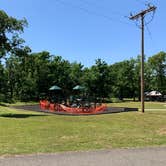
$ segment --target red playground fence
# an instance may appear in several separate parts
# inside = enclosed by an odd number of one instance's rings
[[[50,101],[45,100],[41,100],[40,102],[40,106],[41,110],[44,110],[42,111],[46,110],[50,112],[56,112],[54,113],[58,112],[72,114],[95,114],[103,112],[107,109],[107,106],[104,104],[94,107],[74,107],[64,106],[66,105],[55,103],[57,104],[53,103],[48,102]]]

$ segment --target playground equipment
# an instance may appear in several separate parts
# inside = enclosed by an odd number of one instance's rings
[[[105,104],[97,105],[98,106],[94,106],[84,107],[86,106],[79,107],[81,106],[77,107],[67,106],[63,104],[55,103],[50,103],[49,101],[45,100],[41,100],[40,103],[40,108],[43,110],[47,110],[51,112],[58,112],[72,114],[95,114],[100,113],[106,110],[106,108],[107,108]]]
[[[85,87],[77,85],[73,89],[73,94],[68,97],[70,98],[63,97],[66,96],[62,93],[60,93],[58,92],[62,89],[61,88],[55,85],[48,90],[51,90],[51,95],[53,91],[55,92],[54,95],[50,96],[50,99],[44,99],[40,100],[40,107],[42,111],[46,110],[53,113],[75,114],[77,115],[90,114],[96,114],[104,112],[107,108],[108,107],[100,102],[99,103],[96,99],[90,100],[90,99],[84,92]],[[57,96],[56,94],[57,92]]]

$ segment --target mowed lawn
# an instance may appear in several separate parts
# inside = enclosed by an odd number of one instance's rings
[[[155,108],[152,112],[150,109],[143,114],[139,112],[135,112],[119,113],[102,115],[92,116],[71,116],[55,115],[25,111],[19,111],[6,107],[0,107],[0,155],[15,154],[47,153],[53,152],[68,151],[73,151],[92,150],[99,149],[122,148],[130,147],[159,146],[166,146],[166,103],[162,103],[163,107],[160,105],[160,110],[156,109],[156,103],[150,103],[151,108]],[[121,102],[120,104],[109,104],[116,106],[123,106]],[[131,103],[124,103],[124,106],[131,106]]]
[[[113,103],[108,104],[108,106],[117,107],[124,107],[137,108],[141,108],[141,102],[130,102],[126,101],[128,102]],[[154,110],[153,109],[157,110],[158,108],[158,110],[161,109],[165,109],[166,111],[166,102],[145,102],[145,109],[150,109]]]

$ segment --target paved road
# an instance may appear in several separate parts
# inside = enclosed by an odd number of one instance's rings
[[[82,152],[69,152],[65,153],[47,154],[30,155],[20,156],[15,156],[7,157],[1,156],[0,159],[0,166],[166,166],[166,147],[164,148],[156,148],[134,149],[119,149],[104,151]]]

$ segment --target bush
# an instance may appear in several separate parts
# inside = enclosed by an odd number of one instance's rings
[[[111,98],[111,102],[114,103],[119,103],[123,101],[118,98]]]
[[[6,98],[6,96],[4,94],[0,93],[0,102],[5,102]]]

